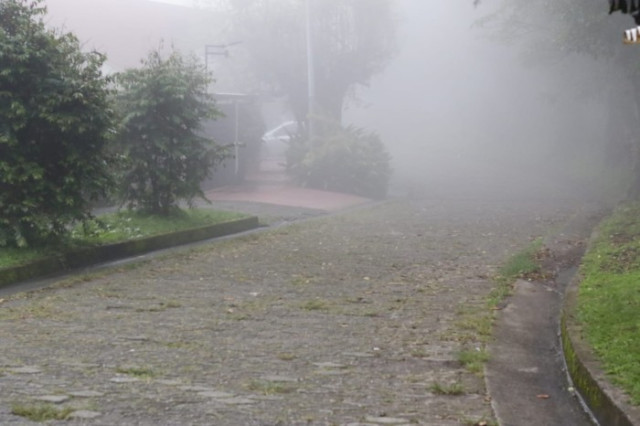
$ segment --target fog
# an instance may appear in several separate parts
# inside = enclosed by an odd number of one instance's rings
[[[393,155],[396,181],[413,186],[421,185],[436,194],[452,191],[481,191],[509,194],[566,195],[584,191],[594,177],[581,175],[585,167],[597,167],[589,162],[600,156],[605,133],[605,106],[594,101],[595,97],[580,97],[589,80],[589,67],[580,58],[551,66],[526,62],[519,45],[490,39],[490,32],[476,25],[479,19],[491,12],[496,2],[485,2],[475,9],[469,1],[421,1],[399,0],[400,52],[385,72],[374,78],[369,89],[360,92],[361,101],[367,108],[351,107],[347,118],[365,127],[375,129],[382,135]]]
[[[607,132],[607,105],[595,82],[607,71],[591,60],[577,57],[560,62],[538,63],[525,55],[520,44],[491,39],[491,32],[476,24],[499,5],[499,0],[486,0],[476,9],[471,0],[395,0],[399,28],[398,53],[385,70],[371,80],[369,87],[357,89],[357,99],[347,103],[343,121],[378,132],[393,156],[394,179],[392,185],[393,193],[418,192],[436,196],[451,193],[490,195],[561,196],[603,192],[601,172],[607,168],[603,161]],[[93,1],[47,0],[50,23],[76,32],[87,47],[107,51],[111,63],[119,67],[132,66],[161,40],[201,56],[204,44],[221,40],[223,23],[211,24],[213,15],[199,11],[196,18],[185,7],[172,14],[176,22],[166,22],[151,14],[142,1],[110,0],[120,8],[118,13],[87,7]],[[230,60],[214,58],[219,88],[223,90],[242,91],[242,85],[227,76],[238,75],[241,55],[233,53]],[[143,37],[131,37],[133,26]]]

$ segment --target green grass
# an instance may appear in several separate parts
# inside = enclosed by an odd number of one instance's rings
[[[485,363],[489,360],[489,355],[484,348],[477,348],[475,349],[463,350],[458,353],[458,361],[469,371],[477,375],[482,376]]]
[[[640,405],[640,310],[640,203],[634,203],[619,208],[599,226],[599,235],[583,259],[581,270],[582,280],[578,296],[577,319],[583,326],[586,338],[600,359],[612,382],[620,386],[629,396],[633,404]]]
[[[247,389],[251,391],[261,393],[264,395],[269,395],[286,394],[294,392],[296,388],[290,384],[278,382],[274,382],[265,380],[253,380],[247,385]]]
[[[69,407],[59,408],[52,404],[43,403],[21,404],[12,404],[12,408],[11,410],[12,414],[23,417],[36,422],[44,422],[54,420],[64,420],[68,419],[70,414],[75,410]]]
[[[440,395],[457,396],[465,394],[464,386],[459,382],[451,383],[453,384],[444,385],[438,382],[436,382],[431,385],[430,389],[433,394]]]
[[[301,308],[305,310],[312,311],[318,310],[319,311],[325,311],[329,309],[330,304],[326,300],[318,299],[312,299],[314,300],[309,300],[301,305]]]
[[[44,249],[28,248],[0,248],[0,269],[12,266],[23,264],[43,257],[51,253]]]
[[[511,256],[499,270],[497,275],[493,280],[498,284],[489,296],[488,303],[491,308],[495,307],[511,294],[512,289],[512,285],[517,279],[535,276],[541,272],[541,267],[537,260],[537,256],[543,245],[542,239],[538,238],[521,251]]]
[[[85,226],[79,225],[71,230],[67,244],[69,248],[80,246],[102,245],[194,228],[221,223],[246,217],[246,216],[238,213],[205,209],[191,209],[178,211],[168,216],[158,216],[129,211],[124,211],[105,214],[89,222]],[[23,264],[57,253],[60,248],[50,249],[33,247],[23,248],[4,248],[0,249],[0,269]]]
[[[117,373],[129,375],[135,377],[142,379],[149,379],[155,377],[156,373],[150,368],[144,367],[120,367],[116,369]]]
[[[129,211],[124,211],[105,214],[92,221],[86,226],[79,225],[72,230],[72,240],[92,244],[100,244],[111,243],[167,233],[214,224],[241,218],[246,216],[237,213],[204,209],[190,209],[177,211],[167,216],[161,216]]]

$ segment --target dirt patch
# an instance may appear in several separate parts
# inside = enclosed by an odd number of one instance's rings
[[[77,421],[98,425],[129,424],[147,425],[406,424],[448,425],[473,424],[493,418],[483,378],[464,367],[459,354],[482,350],[482,339],[468,329],[469,313],[481,309],[494,284],[490,278],[505,258],[568,219],[575,209],[568,201],[555,204],[464,201],[396,201],[206,245],[185,253],[155,259],[136,267],[116,270],[82,281],[12,297],[0,305],[0,424],[29,424],[25,419],[11,414],[12,404],[36,401],[45,396],[70,396],[59,404],[94,417]]]

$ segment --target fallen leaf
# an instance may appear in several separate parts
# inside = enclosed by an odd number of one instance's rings
[[[537,398],[542,399],[548,399],[551,397],[547,394],[539,394],[538,393]]]

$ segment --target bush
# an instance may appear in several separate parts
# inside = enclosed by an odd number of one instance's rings
[[[201,127],[204,120],[214,118],[220,115],[208,90],[210,79],[203,67],[197,64],[195,58],[185,58],[175,50],[165,59],[157,50],[151,52],[141,68],[129,70],[117,76],[119,87],[117,102],[122,119],[121,128],[118,138],[119,153],[126,163],[120,176],[122,204],[152,213],[167,214],[174,210],[179,200],[184,199],[190,204],[195,197],[205,198],[200,185],[214,167],[228,157],[227,147],[218,146],[212,140],[202,136]]]
[[[0,246],[25,246],[58,240],[64,234],[69,223],[90,218],[90,202],[102,196],[111,185],[108,172],[108,162],[104,152],[107,141],[107,132],[112,126],[112,111],[109,104],[108,80],[100,73],[105,57],[97,52],[83,53],[76,36],[47,29],[42,20],[45,10],[40,0],[0,0],[0,130]]]
[[[329,126],[325,123],[322,137],[317,137],[310,141],[300,137],[293,138],[287,153],[287,170],[299,184],[312,188],[350,193],[376,199],[385,198],[391,174],[390,157],[378,135],[352,126],[344,127],[334,124]]]

